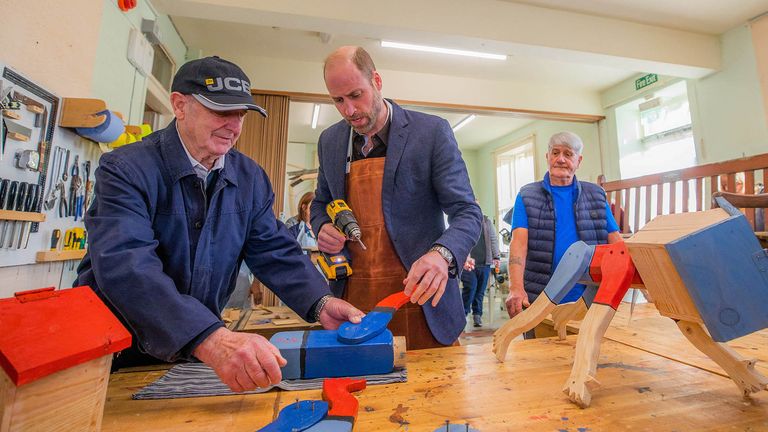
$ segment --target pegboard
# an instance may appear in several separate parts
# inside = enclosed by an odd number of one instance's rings
[[[91,161],[90,180],[94,182],[94,172],[102,152],[98,144],[77,135],[70,129],[58,127],[61,99],[25,77],[10,66],[1,63],[3,94],[12,86],[11,99],[23,101],[14,113],[18,120],[3,116],[3,121],[13,121],[17,129],[30,131],[28,141],[6,138],[0,161],[0,179],[37,184],[40,188],[40,197],[32,211],[45,213],[46,221],[39,223],[31,223],[29,238],[27,243],[10,242],[7,235],[0,247],[0,267],[35,264],[37,252],[51,250],[51,235],[55,229],[60,229],[63,237],[67,229],[84,226],[82,217],[75,220],[74,216],[59,216],[59,205],[61,198],[57,199],[52,208],[46,208],[45,202],[51,199],[53,191],[62,179],[63,164],[54,164],[54,155],[58,153],[66,155],[68,149],[70,156],[64,188],[68,205],[70,196],[73,163],[77,155],[83,191],[85,187],[84,161]],[[26,151],[41,151],[41,140],[47,143],[41,157],[38,171],[18,167],[16,155],[22,155]],[[20,234],[25,222],[0,221],[0,238],[4,230]],[[45,109],[41,115],[27,109],[27,105],[36,105]],[[82,216],[85,212],[85,202],[82,207]],[[8,224],[18,224],[14,228]]]

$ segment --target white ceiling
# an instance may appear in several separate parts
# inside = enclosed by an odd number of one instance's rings
[[[598,16],[622,19],[628,21],[707,34],[719,35],[755,17],[768,11],[768,1],[763,0],[591,0],[501,0],[509,2],[525,4]]]
[[[244,0],[154,0],[158,10],[169,15],[187,45],[203,55],[218,55],[240,62],[251,60],[248,74],[259,75],[259,67],[269,67],[269,58],[318,69],[299,82],[312,81],[312,88],[322,93],[321,64],[326,55],[340,45],[361,45],[370,52],[380,70],[475,79],[498,84],[485,87],[502,89],[510,83],[529,90],[538,97],[556,101],[566,91],[594,95],[640,73],[680,71],[680,76],[699,77],[717,69],[719,60],[719,41],[712,37],[735,27],[768,10],[768,0],[476,0],[472,2],[439,2],[435,0],[391,0],[385,3],[372,0],[325,0],[321,2],[286,0],[275,2]],[[531,121],[485,114],[455,134],[462,148],[474,148],[518,129]],[[502,62],[380,48],[379,40],[398,35],[402,42],[484,49],[510,55]],[[292,103],[288,138],[293,142],[316,143],[320,131],[341,118],[331,105],[324,105],[317,130],[310,129],[312,104]],[[469,113],[434,112],[454,124]],[[385,97],[403,97],[387,93],[388,74],[383,74]],[[276,86],[273,90],[308,91]],[[533,109],[512,103],[512,108]]]

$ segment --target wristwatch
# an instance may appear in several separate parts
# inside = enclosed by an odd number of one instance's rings
[[[430,251],[435,251],[439,253],[444,260],[448,263],[449,267],[454,264],[454,259],[453,255],[449,249],[441,245],[435,245],[430,248]]]

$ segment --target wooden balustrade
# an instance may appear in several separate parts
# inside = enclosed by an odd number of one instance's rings
[[[608,200],[612,205],[613,213],[622,233],[634,233],[657,215],[706,210],[711,207],[711,194],[717,191],[736,192],[737,175],[743,173],[743,192],[750,195],[755,193],[755,185],[766,181],[765,173],[768,168],[768,153],[754,156],[698,166],[689,168],[616,181],[607,182],[603,184]],[[752,227],[762,231],[765,227],[755,225],[756,213],[755,208],[747,208],[743,210]],[[722,175],[728,181],[723,189],[720,180]]]

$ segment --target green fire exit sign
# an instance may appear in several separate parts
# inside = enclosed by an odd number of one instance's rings
[[[636,90],[639,90],[645,87],[657,82],[659,77],[655,74],[649,74],[640,78],[635,81],[635,86]]]

